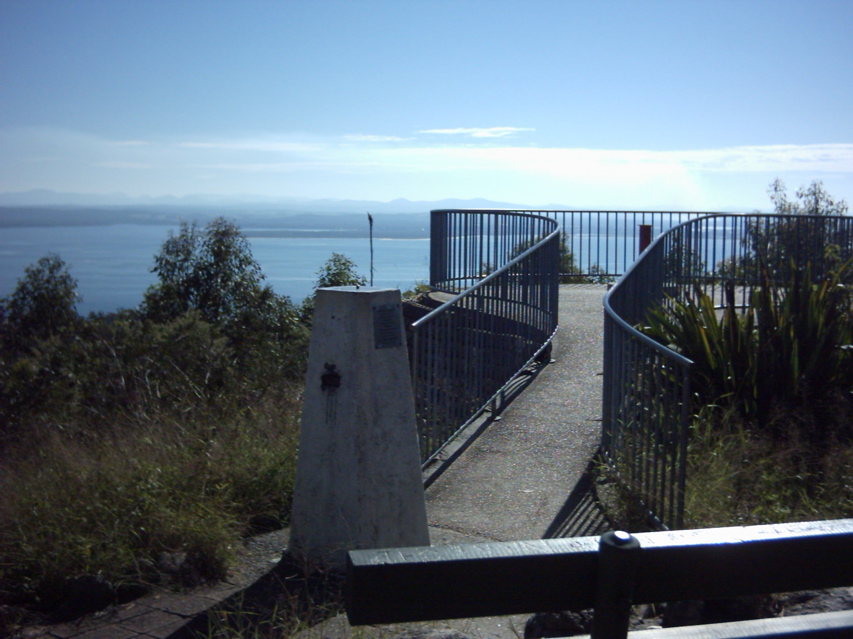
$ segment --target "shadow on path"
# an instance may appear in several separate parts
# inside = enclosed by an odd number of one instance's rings
[[[467,450],[472,443],[495,422],[500,421],[503,410],[509,405],[534,381],[541,371],[553,361],[549,357],[543,361],[535,360],[521,371],[501,390],[493,403],[465,428],[460,430],[445,446],[432,461],[423,468],[424,487],[427,488],[447,470],[454,461]]]
[[[543,535],[544,539],[586,536],[598,536],[608,531],[613,530],[613,526],[606,513],[597,493],[595,481],[595,469],[598,463],[598,453],[596,453],[562,507]]]

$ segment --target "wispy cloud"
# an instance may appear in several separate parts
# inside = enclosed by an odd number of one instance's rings
[[[144,140],[124,140],[112,142],[113,145],[120,147],[126,146],[127,147],[131,147],[148,146],[152,144],[152,142]]]
[[[256,138],[229,140],[189,141],[178,142],[173,145],[177,148],[207,150],[241,151],[257,151],[278,153],[318,151],[322,148],[321,144],[293,139],[280,139],[275,136],[269,139]]]
[[[127,169],[149,169],[154,168],[154,165],[147,163],[123,161],[106,161],[104,162],[97,162],[93,163],[93,166],[106,168]]]
[[[668,168],[676,167],[693,172],[728,172],[735,173],[754,172],[799,171],[853,173],[853,144],[826,144],[822,145],[796,145],[750,146],[713,149],[660,151],[654,150],[608,150],[569,148],[550,148],[505,146],[499,147],[439,147],[427,149],[413,149],[413,154],[440,155],[484,168],[495,167],[513,168],[524,171],[557,174],[575,174],[611,170],[628,167],[638,171],[649,170],[653,167]]]
[[[508,137],[521,132],[533,131],[536,130],[532,128],[514,127],[491,127],[489,128],[464,128],[432,129],[422,130],[417,133],[436,135],[461,136],[475,138],[501,138]]]
[[[366,199],[440,199],[444,197],[484,197],[522,203],[562,202],[579,206],[673,206],[706,210],[722,200],[755,207],[766,203],[765,187],[776,176],[797,187],[813,179],[825,179],[837,197],[853,200],[853,144],[776,145],[680,150],[608,149],[526,146],[511,139],[511,134],[533,130],[516,127],[424,129],[407,139],[392,135],[360,133],[327,137],[291,134],[116,141],[69,131],[0,129],[0,192],[42,187],[55,190],[101,192],[114,190],[153,195],[214,192],[315,197],[362,197]],[[752,200],[724,193],[725,189],[745,189],[748,183]]]
[[[410,140],[412,138],[405,138],[397,136],[381,135],[357,134],[344,135],[344,140],[351,142],[402,142]]]

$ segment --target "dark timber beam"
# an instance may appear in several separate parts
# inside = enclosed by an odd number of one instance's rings
[[[346,601],[347,613],[352,625],[418,621],[592,608],[595,600],[599,541],[597,537],[375,550],[358,550],[349,552]],[[636,534],[640,547],[633,592],[633,604],[771,593],[853,585],[853,519],[776,525],[693,530]]]

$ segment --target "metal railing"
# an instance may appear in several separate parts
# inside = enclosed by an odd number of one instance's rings
[[[431,213],[431,288],[446,293],[447,301],[411,325],[411,368],[423,464],[432,460],[450,439],[474,420],[493,401],[503,388],[527,366],[550,344],[558,324],[558,279],[559,233],[555,220],[523,212],[436,210]]]
[[[639,255],[639,236],[641,226],[650,226],[654,236],[658,236],[683,222],[707,214],[701,213],[677,211],[558,211],[534,211],[534,213],[557,220],[561,229],[561,251],[571,253],[571,260],[565,259],[561,262],[563,282],[582,281],[601,281],[612,280],[626,272]]]
[[[597,281],[603,278],[615,278],[623,274],[638,256],[640,227],[646,225],[651,227],[655,237],[688,220],[708,213],[661,211],[593,211],[521,210],[489,211],[466,210],[466,213],[499,213],[503,215],[532,215],[554,219],[560,226],[561,274],[563,281]],[[494,224],[511,227],[518,219],[471,219],[446,219],[432,226],[431,257],[431,281],[448,284],[464,270],[466,276],[463,285],[469,286],[492,269],[506,261],[506,256],[513,247],[512,243],[498,239]],[[453,246],[445,245],[444,238],[452,234],[461,240]],[[491,242],[483,242],[480,236],[493,238]]]
[[[412,372],[423,462],[428,463],[456,433],[468,426],[517,374],[548,344],[557,326],[557,283],[610,282],[627,269],[637,256],[639,227],[648,224],[656,235],[685,220],[702,214],[683,212],[633,211],[479,210],[436,210],[431,213],[430,282],[432,288],[458,298],[410,325]]]
[[[726,289],[735,294],[741,306],[748,306],[752,291],[764,282],[783,287],[793,267],[804,270],[808,263],[812,277],[821,280],[832,266],[853,256],[853,218],[834,217],[753,215],[709,215],[680,224],[656,239],[604,298],[605,328],[602,451],[606,459],[644,505],[652,519],[662,528],[683,527],[689,424],[692,416],[691,361],[641,333],[636,327],[646,321],[647,312],[656,305],[693,302],[697,293],[705,293],[718,304],[723,304]]]

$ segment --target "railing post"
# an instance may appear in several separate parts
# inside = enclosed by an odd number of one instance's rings
[[[631,608],[633,589],[640,546],[639,540],[625,531],[606,532],[600,537],[593,626],[590,639],[623,639],[627,637]]]
[[[638,226],[640,231],[639,240],[639,252],[641,253],[651,244],[652,234],[652,225],[648,224],[642,224]]]

